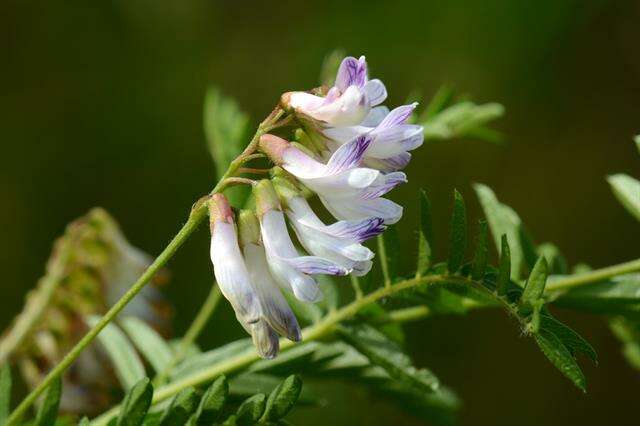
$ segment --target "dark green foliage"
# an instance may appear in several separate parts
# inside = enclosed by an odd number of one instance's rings
[[[454,273],[461,267],[464,260],[467,242],[467,227],[466,210],[464,200],[461,194],[456,190],[454,193],[454,204],[452,217],[451,221],[450,240],[448,267],[449,272]]]
[[[480,220],[478,228],[478,234],[476,239],[475,254],[472,269],[472,278],[477,281],[479,281],[483,279],[487,265],[488,255],[488,243],[487,245],[488,229],[487,222],[484,220]]]
[[[546,259],[544,257],[540,257],[534,266],[530,274],[520,299],[519,306],[520,314],[527,315],[538,309],[542,306],[542,297],[546,283],[548,272],[548,267]]]
[[[225,376],[221,376],[216,379],[206,391],[202,397],[198,406],[197,411],[193,414],[191,424],[195,424],[201,426],[205,426],[213,424],[220,416],[225,405],[229,392],[229,386]]]
[[[543,312],[541,315],[540,330],[547,330],[557,336],[561,342],[565,345],[572,355],[582,354],[586,356],[595,363],[597,363],[597,355],[593,347],[583,338],[573,330],[553,317],[549,313]]]
[[[271,392],[267,401],[265,410],[262,419],[268,421],[274,421],[285,417],[297,402],[301,392],[302,387],[302,383],[299,377],[295,375],[292,375],[287,378]]]
[[[149,379],[145,377],[133,386],[127,394],[124,400],[117,422],[117,426],[137,426],[142,424],[144,420],[151,403],[153,394],[153,387]]]
[[[432,373],[425,369],[417,369],[413,366],[410,358],[392,341],[383,334],[371,326],[366,324],[343,325],[339,331],[344,340],[350,344],[366,357],[373,364],[382,367],[391,377],[412,387],[422,392],[432,392],[438,389],[439,384],[438,380]]]
[[[417,272],[420,276],[426,273],[432,262],[433,255],[432,248],[433,240],[431,204],[424,190],[420,190],[419,195],[419,238],[418,257]]]
[[[244,401],[237,410],[235,417],[235,423],[239,426],[253,425],[261,418],[265,410],[266,400],[266,396],[260,393],[253,396]]]
[[[37,426],[51,426],[55,424],[62,391],[62,384],[60,379],[55,379],[49,386],[44,398],[44,400],[38,411],[34,425]]]
[[[0,425],[4,423],[8,417],[10,412],[11,395],[12,383],[11,371],[8,363],[4,363],[0,368]]]
[[[187,421],[192,413],[196,410],[198,406],[199,396],[194,388],[188,388],[183,390],[175,396],[170,405],[167,407],[162,416],[159,423],[160,426],[165,426],[184,425]]]
[[[621,317],[616,317],[610,321],[610,326],[615,336],[620,340],[623,345],[622,351],[629,364],[637,370],[640,370],[640,322],[636,320],[632,320]]]
[[[509,286],[510,282],[511,266],[511,261],[510,250],[506,234],[503,234],[501,238],[500,262],[499,267],[498,277],[496,285],[496,290],[498,295],[503,296],[507,293]]]
[[[539,347],[552,364],[554,364],[558,370],[576,385],[580,389],[586,393],[586,380],[574,357],[569,350],[555,334],[546,329],[541,329],[533,335]]]
[[[559,296],[555,303],[560,306],[602,314],[624,314],[633,317],[640,317],[640,313],[636,307],[640,302],[640,274],[630,274],[621,276],[597,283],[587,285],[571,289]]]

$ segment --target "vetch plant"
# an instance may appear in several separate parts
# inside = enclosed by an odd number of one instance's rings
[[[370,79],[365,58],[346,57],[339,65],[332,86],[285,93],[245,146],[246,117],[234,103],[213,89],[206,96],[205,129],[220,179],[211,192],[195,203],[186,223],[154,261],[129,244],[105,211],[96,210],[98,226],[87,226],[89,238],[73,226],[58,246],[41,284],[0,343],[0,423],[20,424],[33,404],[39,401],[35,421],[39,426],[82,417],[80,424],[108,425],[280,424],[296,404],[315,404],[320,396],[300,379],[339,378],[358,383],[400,405],[413,414],[436,424],[452,424],[460,401],[427,367],[416,366],[404,349],[403,322],[478,309],[502,309],[540,349],[550,362],[580,390],[587,391],[586,379],[576,359],[579,353],[596,362],[596,352],[580,335],[551,315],[555,305],[605,316],[624,345],[624,352],[633,366],[640,367],[640,336],[637,312],[640,305],[640,259],[595,270],[582,265],[570,268],[557,246],[535,243],[516,211],[500,201],[489,187],[477,183],[474,187],[486,219],[479,220],[470,260],[466,258],[469,226],[464,198],[455,190],[449,234],[449,252],[439,258],[433,249],[432,206],[424,190],[419,192],[419,225],[416,269],[408,277],[398,274],[397,259],[413,252],[398,246],[395,226],[405,213],[404,207],[387,198],[390,191],[409,180],[404,172],[413,151],[427,141],[469,137],[500,142],[500,136],[486,125],[503,113],[501,105],[457,101],[450,89],[442,89],[420,113],[416,103],[386,108],[387,89],[380,80]],[[146,287],[208,216],[211,234],[210,255],[216,283],[182,339],[169,340],[163,326],[169,317],[158,313],[154,288]],[[215,311],[222,295],[230,304],[249,337],[211,350],[201,350],[194,342]],[[102,383],[109,366],[115,373],[110,395],[118,382],[123,400],[118,404],[70,406],[67,402],[77,389],[74,371],[92,371]],[[640,217],[640,183],[627,176],[616,175],[609,179],[617,197],[635,217]],[[7,359],[18,367],[32,390],[10,413],[11,371]],[[350,280],[354,295],[346,300],[339,287]],[[491,266],[489,240],[494,241],[499,261]],[[70,333],[70,323],[84,324],[84,334]],[[141,274],[123,294],[120,290],[133,274]],[[82,397],[101,395],[89,384]],[[117,297],[103,295],[114,286]],[[34,363],[35,356],[45,357],[47,362]]]

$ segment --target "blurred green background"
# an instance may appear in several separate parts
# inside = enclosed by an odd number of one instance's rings
[[[131,241],[151,253],[158,253],[185,219],[192,202],[214,185],[215,174],[202,131],[202,103],[206,87],[212,83],[237,100],[256,122],[268,113],[282,92],[315,86],[323,56],[338,46],[353,55],[366,54],[374,76],[384,79],[390,93],[388,105],[397,105],[416,89],[429,98],[442,83],[450,83],[479,102],[498,101],[507,107],[507,115],[496,126],[508,136],[506,148],[468,140],[427,144],[418,151],[407,171],[411,182],[393,193],[406,207],[406,216],[399,226],[405,243],[412,245],[417,188],[426,187],[435,207],[436,249],[445,253],[452,188],[463,191],[474,222],[480,212],[469,183],[482,182],[493,186],[501,200],[515,207],[538,241],[554,241],[571,261],[601,266],[640,257],[640,227],[615,201],[603,177],[616,171],[640,176],[640,160],[630,138],[640,131],[640,3],[636,1],[511,0],[258,2],[121,0],[84,2],[5,0],[0,8],[0,142],[0,225],[2,230],[0,328],[4,328],[21,307],[23,297],[41,275],[54,238],[63,232],[65,224],[97,205],[107,208],[120,222]],[[409,349],[418,365],[429,367],[465,400],[460,423],[501,425],[638,424],[637,403],[640,375],[625,363],[604,321],[585,315],[556,312],[595,346],[601,359],[598,368],[583,362],[590,392],[584,396],[560,375],[502,312],[485,311],[462,317],[442,317],[409,325]],[[297,409],[291,420],[296,424],[422,424],[390,404],[368,396],[362,389],[341,385],[328,386],[326,407]],[[166,291],[176,307],[175,333],[182,333],[209,289],[211,278],[205,226],[170,263],[173,279]],[[242,334],[227,305],[217,313],[200,342],[209,348]]]

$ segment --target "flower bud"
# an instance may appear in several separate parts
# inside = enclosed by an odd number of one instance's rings
[[[227,223],[233,223],[233,212],[231,207],[227,199],[223,194],[218,193],[212,195],[208,203],[209,213],[211,229],[213,232],[213,228],[216,222],[221,221]]]
[[[243,247],[249,244],[258,244],[260,240],[260,227],[259,222],[254,212],[250,210],[242,210],[239,215],[238,222],[240,238],[240,243]]]
[[[265,134],[260,137],[259,144],[260,149],[269,157],[271,161],[277,165],[282,164],[283,160],[283,155],[286,150],[290,147],[290,143],[284,139],[274,135],[270,134]]]
[[[253,188],[253,192],[255,199],[257,213],[259,217],[261,217],[270,210],[281,210],[281,208],[278,196],[270,180],[264,179],[255,184]]]

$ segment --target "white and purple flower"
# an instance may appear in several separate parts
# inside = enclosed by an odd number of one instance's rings
[[[364,55],[358,59],[349,56],[343,60],[340,66],[334,86],[328,92],[325,98],[304,92],[289,92],[283,96],[283,103],[293,109],[298,113],[319,121],[327,126],[347,126],[356,125],[362,122],[374,106],[381,104],[387,98],[387,92],[383,83],[379,79],[368,80],[367,67]]]
[[[335,151],[326,164],[321,163],[283,139],[272,135],[263,135],[260,141],[261,147],[276,163],[299,180],[307,187],[318,195],[325,207],[339,220],[360,220],[374,217],[383,219],[385,224],[395,224],[402,216],[402,207],[382,196],[399,184],[406,182],[406,175],[401,172],[383,173],[378,170],[359,166],[372,140],[367,136],[361,136],[343,145]]]
[[[280,206],[276,192],[269,180],[263,180],[254,186],[254,192],[262,237],[269,269],[277,282],[285,289],[293,292],[297,299],[306,302],[315,302],[320,300],[322,296],[319,286],[311,275],[317,274],[338,275],[347,275],[349,270],[325,258],[314,256],[301,256],[296,249],[288,233],[283,212]]]

